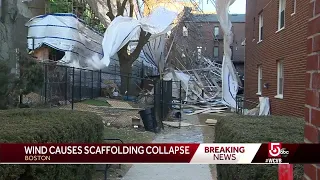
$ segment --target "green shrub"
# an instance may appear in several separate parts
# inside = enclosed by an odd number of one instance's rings
[[[273,116],[265,117],[243,116],[229,116],[225,117],[217,117],[218,121],[215,130],[215,143],[262,143],[273,142],[296,143],[304,143],[304,120],[298,118]],[[217,165],[217,169],[219,180],[269,180],[278,180],[278,174],[277,165]],[[294,165],[294,179],[302,179],[303,173],[303,165]]]
[[[61,110],[55,110],[51,109],[47,110],[23,109],[13,109],[15,110],[0,111],[0,142],[21,143],[99,143],[103,141],[103,126],[101,117],[100,117],[93,113],[73,111]],[[94,165],[0,165],[0,179],[12,180],[15,179],[49,180],[53,179],[76,180],[85,180],[90,179],[95,170]]]

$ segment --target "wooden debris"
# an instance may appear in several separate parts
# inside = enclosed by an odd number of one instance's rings
[[[208,119],[204,122],[207,124],[216,124],[217,122],[217,120],[215,119]]]
[[[180,126],[181,127],[188,127],[193,125],[193,124],[181,122],[173,122],[167,121],[163,121],[163,124],[166,125],[173,127],[179,127],[179,123],[181,123]]]
[[[131,105],[126,102],[115,100],[107,100],[107,101],[112,107],[121,108],[133,108]]]

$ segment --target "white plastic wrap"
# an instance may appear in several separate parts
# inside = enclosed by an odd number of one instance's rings
[[[260,107],[259,116],[265,116],[270,115],[270,109],[269,98],[267,97],[259,97]]]
[[[63,58],[59,63],[75,67],[82,67],[90,69],[94,69],[94,64],[91,63],[101,59],[103,55],[101,41],[102,43],[103,36],[85,26],[82,21],[72,14],[56,13],[58,14],[44,15],[38,16],[31,19],[26,25],[28,28],[28,47],[30,50],[40,48],[42,45],[46,45],[55,49],[65,52],[65,56]]]
[[[134,19],[130,17],[125,17],[119,16],[114,19],[110,24],[105,32],[104,37],[102,44],[103,48],[104,56],[101,60],[101,62],[104,66],[108,66],[110,62],[110,58],[115,54],[125,45],[132,40],[136,40],[139,36],[141,29],[152,34],[150,40],[154,39],[168,32],[172,27],[172,23],[178,17],[179,12],[170,11],[163,7],[157,7],[152,13],[152,14],[147,17],[142,18],[138,20]]]
[[[229,7],[233,4],[235,0],[215,0],[215,5],[219,22],[222,29],[224,33],[224,53],[222,67],[222,98],[226,105],[227,105],[233,108],[236,108],[236,97],[238,90],[238,83],[239,83],[234,66],[231,60],[232,52],[230,46],[232,44],[233,40],[233,35],[231,30],[232,26],[231,22],[229,18]]]

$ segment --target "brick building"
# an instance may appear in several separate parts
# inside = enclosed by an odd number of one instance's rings
[[[216,14],[202,14],[190,13],[189,15],[185,15],[185,17],[174,30],[178,32],[177,33],[175,41],[175,46],[174,48],[178,53],[175,54],[176,57],[169,57],[174,59],[177,58],[190,58],[190,60],[183,60],[187,69],[190,69],[195,67],[194,65],[190,65],[190,63],[198,63],[194,60],[197,58],[198,53],[210,59],[221,63],[223,58],[223,32],[221,28]],[[232,14],[230,16],[233,26],[234,40],[231,46],[233,54],[232,59],[239,74],[243,74],[244,62],[244,46],[241,45],[245,38],[245,14]]]
[[[305,21],[308,23],[307,36],[307,57],[305,57],[306,61],[306,91],[305,122],[306,120],[305,129],[305,143],[320,143],[320,103],[319,99],[320,97],[319,93],[320,87],[320,0],[312,0],[310,1],[306,1],[308,4],[308,20]],[[313,165],[309,164],[304,166],[304,179],[312,180],[316,180],[320,179],[320,165]]]
[[[309,1],[305,0],[251,0],[246,6],[246,42],[245,81],[245,99],[258,102],[258,96],[270,97],[271,107],[271,114],[278,115],[285,115],[301,117],[304,115],[305,87],[305,76],[307,48],[305,45],[307,42],[307,35],[309,12]]]

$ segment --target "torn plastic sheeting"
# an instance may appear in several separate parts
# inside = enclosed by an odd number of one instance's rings
[[[101,60],[101,63],[106,66],[108,66],[110,62],[110,58],[115,54],[125,45],[131,40],[136,40],[140,33],[141,29],[147,32],[152,33],[150,39],[153,39],[167,32],[171,29],[171,25],[174,20],[178,16],[179,12],[168,11],[168,10],[162,7],[158,7],[160,8],[155,9],[151,15],[147,17],[137,20],[130,17],[125,17],[119,16],[114,19],[110,24],[105,33],[104,38],[102,44],[103,48],[104,56]]]
[[[182,88],[185,92],[185,96],[187,96],[189,80],[190,80],[190,76],[186,74],[178,72],[179,71],[174,71],[172,72],[166,73],[163,78],[164,80],[168,81],[172,80],[173,81],[181,81],[181,86]],[[175,82],[173,82],[172,85],[172,91],[173,97],[179,98],[180,94],[179,96],[180,90],[179,83]]]
[[[231,60],[232,51],[231,50],[230,46],[232,43],[233,39],[233,35],[231,30],[232,26],[232,24],[230,20],[229,19],[229,13],[228,13],[230,5],[231,5],[236,1],[234,0],[215,0],[215,5],[219,21],[224,33],[224,54],[222,66],[222,98],[226,105],[227,105],[233,108],[236,108],[236,97],[238,90],[239,81],[237,76],[235,72],[235,68]]]
[[[259,111],[260,109],[259,113],[259,116],[265,116],[270,115],[270,109],[269,98],[267,97],[259,97],[259,103],[260,101],[259,107],[260,105]]]
[[[158,68],[160,73],[161,72],[162,72],[164,68],[165,60],[165,53],[164,53],[166,41],[166,34],[164,34],[148,42],[143,48],[143,52],[145,56],[149,57]]]
[[[26,23],[26,25],[28,28],[28,49],[36,49],[42,46],[42,45],[46,45],[52,48],[65,52],[65,56],[63,58],[59,63],[63,63],[70,66],[92,68],[90,62],[94,59],[100,60],[102,57],[102,47],[101,42],[103,38],[100,34],[96,32],[84,25],[82,20],[78,19],[74,14],[66,13],[59,13],[55,14],[36,16]]]

